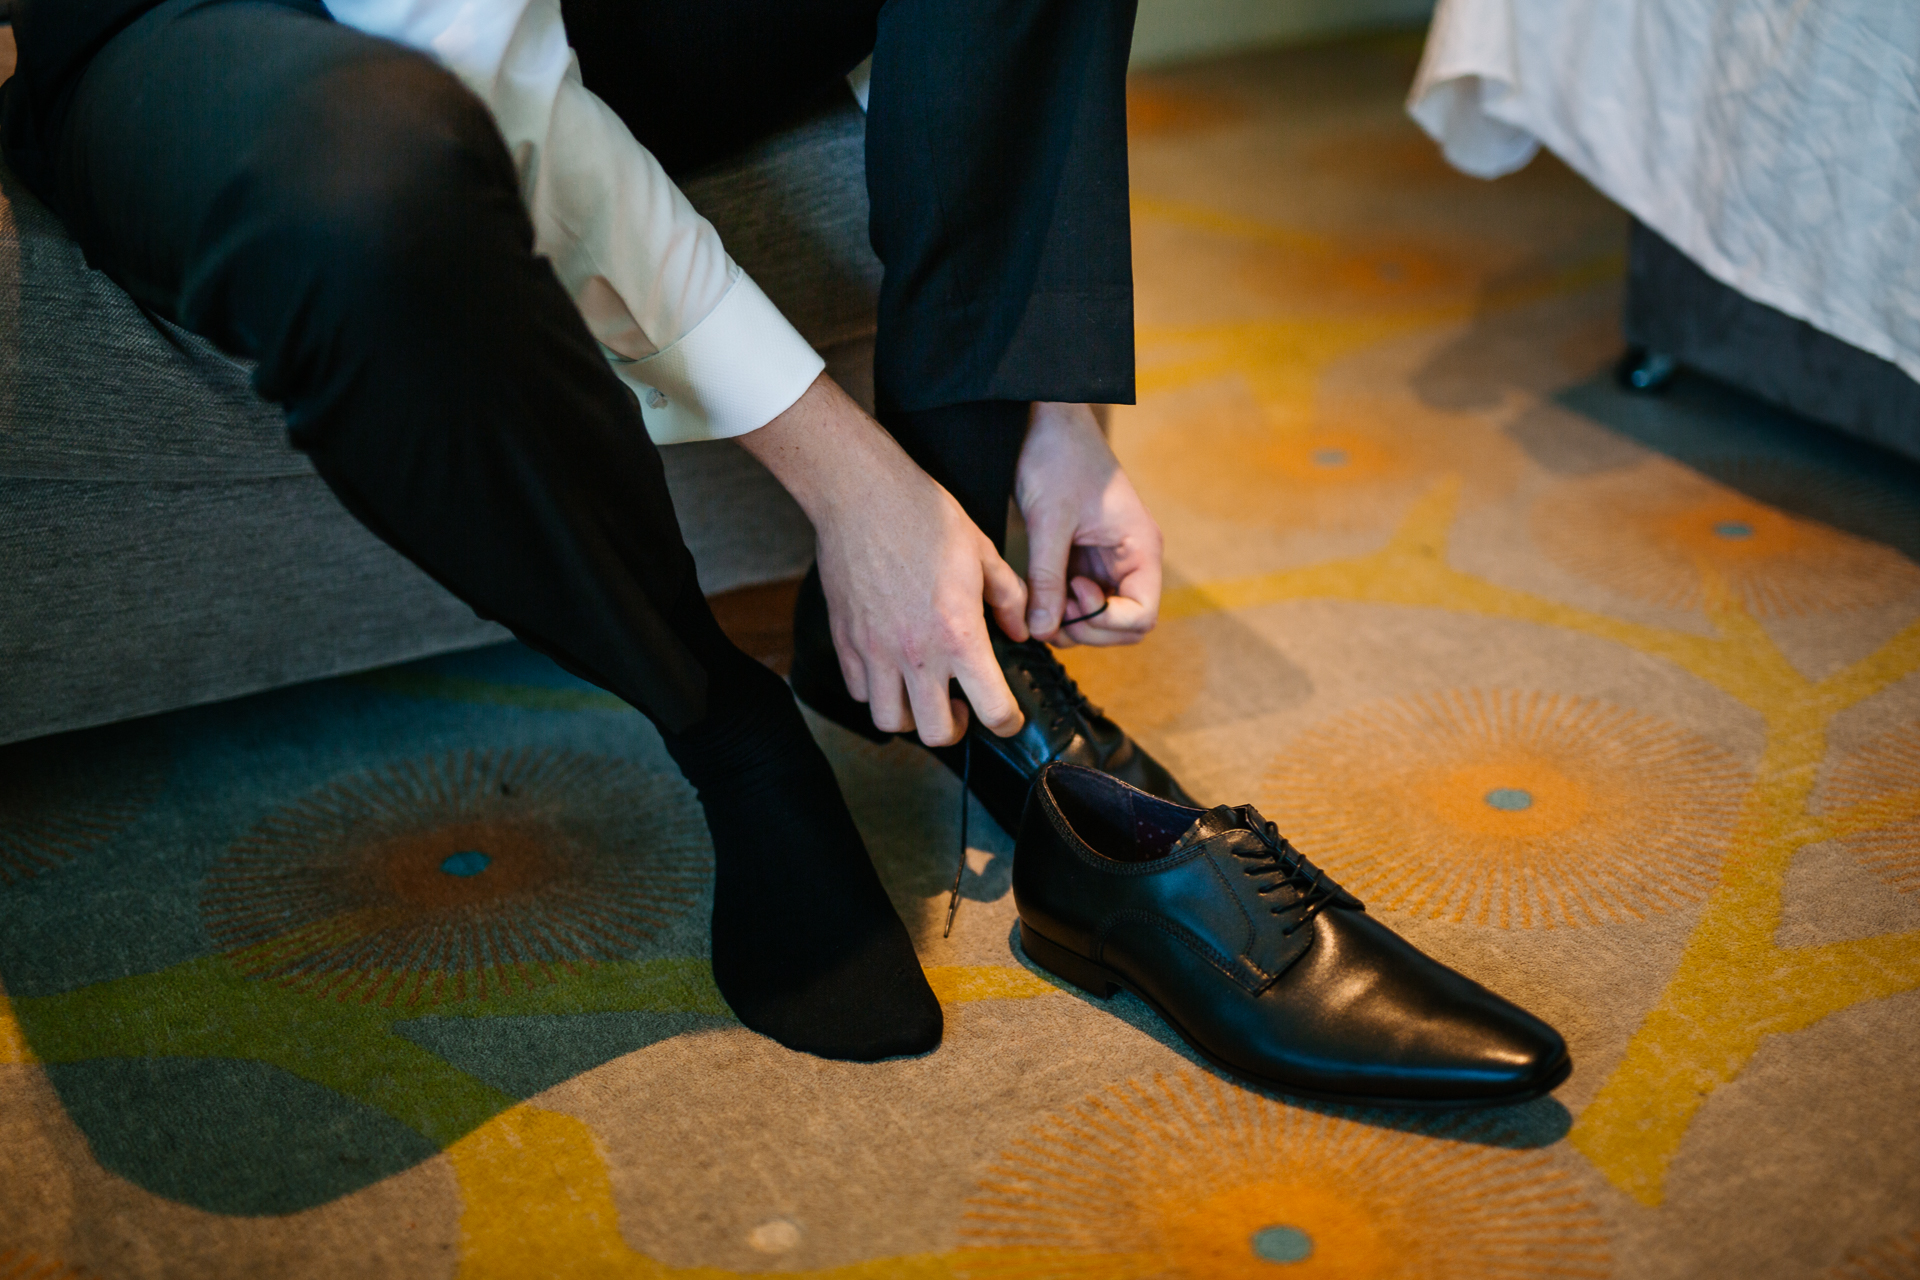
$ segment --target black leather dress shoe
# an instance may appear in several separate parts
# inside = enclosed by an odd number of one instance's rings
[[[1056,760],[1084,765],[1112,775],[1149,794],[1188,806],[1196,804],[1169,772],[1084,696],[1044,642],[1014,642],[988,623],[995,652],[1026,721],[1021,730],[1009,738],[999,738],[973,718],[968,729],[972,753],[970,786],[990,815],[1009,833],[1017,829],[1032,780],[1043,766]],[[801,584],[796,604],[791,685],[797,697],[819,714],[878,743],[896,736],[874,727],[867,705],[853,699],[846,687],[832,642],[824,593],[815,567]],[[959,745],[933,750],[957,775],[963,773],[963,753]]]
[[[1509,1104],[1540,1096],[1564,1081],[1572,1068],[1564,1040],[1545,1023],[1422,953],[1378,921],[1287,843],[1251,806],[1200,810],[1159,800],[1091,769],[1055,764],[1040,771],[1017,840],[1012,877],[1023,947],[1033,962],[1102,998],[1124,988],[1144,1000],[1199,1053],[1232,1076],[1286,1093],[1350,1104],[1435,1107]]]

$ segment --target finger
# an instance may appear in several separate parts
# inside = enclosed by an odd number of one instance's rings
[[[1051,643],[1060,648],[1083,642],[1083,637],[1098,629],[1111,605],[1112,600],[1098,582],[1086,577],[1077,576],[1070,580],[1069,598],[1064,607],[1063,625],[1077,618],[1085,621],[1064,625]]]
[[[950,745],[958,740],[959,734],[955,727],[952,711],[952,700],[948,695],[948,683],[944,675],[936,680],[924,671],[914,673],[908,680],[907,691],[911,702],[913,719],[921,739],[927,746],[936,747]]]
[[[1033,636],[1043,639],[1051,639],[1065,613],[1073,530],[1069,522],[1037,514],[1028,527],[1028,554],[1027,577],[1029,592],[1027,623]]]
[[[1124,565],[1117,582],[1108,589],[1107,600],[1109,606],[1100,619],[1102,628],[1150,630],[1156,621],[1162,590],[1162,562],[1155,546],[1143,554],[1137,553],[1123,556],[1131,564]],[[1130,607],[1118,607],[1121,601],[1129,602]]]
[[[858,702],[867,702],[869,698],[869,686],[865,662],[859,650],[841,632],[833,631],[832,638],[837,658],[849,694]]]
[[[1137,603],[1146,617],[1145,629],[1150,629],[1157,620],[1163,586],[1161,557],[1156,553],[1144,557],[1141,563],[1123,576],[1117,585],[1114,594]]]
[[[1026,619],[1027,586],[1005,561],[990,549],[982,561],[984,581],[983,594],[1002,630],[1015,641],[1024,641],[1030,635]]]
[[[1137,603],[1110,596],[1108,611],[1097,619],[1071,629],[1077,642],[1091,646],[1106,646],[1138,643],[1151,631],[1152,623]]]
[[[1157,609],[1127,596],[1115,594],[1107,597],[1107,608],[1099,617],[1073,629],[1077,638],[1088,645],[1113,645],[1138,643],[1157,623]]]
[[[1067,571],[1068,577],[1088,577],[1109,592],[1117,590],[1121,575],[1113,568],[1118,556],[1116,549],[1097,545],[1075,545],[1069,553]]]
[[[1007,737],[1018,731],[1024,723],[1024,717],[982,629],[978,641],[956,656],[954,677],[960,685],[973,711],[985,727],[998,736]]]
[[[956,740],[966,732],[970,719],[970,712],[967,704],[963,699],[949,697],[949,705],[956,731]]]
[[[883,673],[875,672],[870,675],[870,691],[869,708],[875,727],[885,732],[903,733],[914,730],[914,721],[908,709],[905,687],[898,671],[888,670]]]

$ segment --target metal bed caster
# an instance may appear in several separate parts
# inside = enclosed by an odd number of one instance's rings
[[[1635,345],[1629,348],[1616,366],[1615,373],[1617,381],[1625,389],[1636,393],[1650,395],[1659,394],[1667,390],[1680,367],[1678,361],[1672,356]]]

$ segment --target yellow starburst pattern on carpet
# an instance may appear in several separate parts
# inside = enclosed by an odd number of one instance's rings
[[[1392,339],[1571,294],[1618,277],[1624,263],[1614,250],[1491,287],[1440,259],[1426,256],[1409,272],[1413,256],[1399,250],[1384,255],[1404,273],[1399,281],[1382,274],[1381,245],[1373,240],[1344,241],[1177,201],[1137,197],[1132,204],[1137,236],[1169,228],[1238,246],[1255,257],[1236,259],[1229,283],[1265,269],[1277,275],[1264,290],[1270,303],[1290,297],[1297,313],[1195,324],[1140,323],[1135,331],[1141,354],[1136,388],[1142,398],[1234,373],[1246,379],[1256,398],[1283,423],[1303,422],[1321,391],[1321,375],[1337,360]],[[1181,253],[1183,289],[1192,287],[1191,244]]]
[[[1823,679],[1807,679],[1775,647],[1724,569],[1709,561],[1696,570],[1709,633],[1644,626],[1491,583],[1449,566],[1446,543],[1461,496],[1483,484],[1470,458],[1436,469],[1422,467],[1408,503],[1390,513],[1399,530],[1375,553],[1171,590],[1161,615],[1169,620],[1302,598],[1373,602],[1498,618],[1596,636],[1674,664],[1762,714],[1769,734],[1710,896],[1665,990],[1575,1127],[1571,1141],[1609,1180],[1647,1205],[1661,1202],[1668,1162],[1713,1089],[1737,1077],[1767,1035],[1794,1031],[1859,1002],[1920,986],[1920,930],[1799,949],[1774,944],[1787,866],[1801,847],[1920,815],[1920,793],[1814,814],[1808,804],[1832,717],[1920,669],[1920,624],[1908,627],[1869,657]],[[1432,289],[1414,306],[1349,297],[1336,314],[1263,315],[1214,323],[1142,324],[1140,392],[1159,399],[1204,385],[1238,383],[1270,433],[1340,429],[1339,415],[1323,415],[1323,375],[1334,363],[1367,347],[1541,299],[1570,294],[1619,275],[1618,254],[1456,301]],[[676,1271],[633,1251],[620,1236],[604,1157],[585,1123],[522,1105],[494,1119],[449,1151],[467,1201],[462,1275],[719,1276],[710,1270]],[[1011,1245],[882,1259],[816,1275],[944,1277],[993,1265],[1011,1274],[1100,1277],[1140,1262],[1136,1256]],[[1135,220],[1270,241],[1276,249],[1332,260],[1333,243],[1195,208],[1141,200]],[[1275,1219],[1252,1229],[1298,1225]]]
[[[1161,502],[1202,510],[1212,518],[1283,533],[1305,527],[1319,530],[1390,529],[1437,479],[1463,470],[1473,477],[1469,497],[1477,502],[1506,493],[1520,474],[1520,453],[1488,414],[1436,411],[1407,396],[1349,394],[1317,398],[1304,407],[1263,399],[1243,376],[1214,379],[1158,398],[1132,415],[1142,428],[1132,463]]]
[[[1612,1271],[1602,1220],[1549,1154],[1513,1147],[1509,1120],[1484,1114],[1429,1119],[1401,1129],[1289,1106],[1206,1075],[1182,1074],[1107,1088],[1039,1125],[1003,1152],[968,1202],[953,1268],[972,1280],[1039,1280],[1064,1274],[1109,1280],[1260,1280],[1281,1264],[1300,1277],[1520,1280],[1525,1277],[1604,1277]]]
[[[101,845],[135,821],[155,801],[165,784],[170,761],[160,740],[137,730],[116,728],[103,731],[126,743],[120,752],[99,751],[97,739],[68,737],[30,740],[0,747],[0,887],[26,880]]]
[[[1310,728],[1290,742],[1270,767],[1260,807],[1310,856],[1366,901],[1435,918],[1505,928],[1591,925],[1644,917],[1705,896],[1711,889],[1745,791],[1746,774],[1723,749],[1659,719],[1590,699],[1513,690],[1458,690],[1369,704]]]
[[[277,810],[236,841],[209,873],[201,895],[203,923],[237,970],[328,998],[413,1008],[524,991],[625,954],[691,909],[706,875],[711,848],[690,788],[681,780],[621,760],[568,752],[524,749],[427,757],[340,779]],[[625,820],[635,807],[651,816],[642,828]]]
[[[635,1250],[624,1238],[604,1151],[589,1125],[576,1117],[523,1103],[502,1113],[451,1146],[447,1154],[464,1199],[459,1280],[524,1280],[535,1275],[550,1280],[730,1280],[742,1273],[711,1267],[675,1268]],[[816,1271],[791,1273],[813,1280],[952,1280],[953,1273],[939,1254],[880,1259]]]
[[[0,1280],[91,1280],[91,1273],[29,1251],[12,1248],[0,1248]]]
[[[1920,795],[1920,726],[1908,725],[1884,734],[1838,765],[1824,790],[1825,809],[1869,813],[1880,807],[1896,813],[1911,809],[1915,795]],[[1900,892],[1920,892],[1920,813],[1857,832],[1840,841],[1862,864]]]
[[[1870,1248],[1854,1254],[1823,1273],[1825,1280],[1920,1280],[1920,1229],[1895,1235]]]
[[[1723,580],[1709,572],[1702,581],[1709,634],[1646,626],[1502,586],[1453,568],[1446,555],[1459,486],[1445,481],[1420,502],[1387,546],[1372,554],[1175,590],[1163,597],[1163,618],[1313,598],[1424,607],[1552,627],[1605,639],[1668,662],[1708,682],[1762,715],[1767,741],[1713,890],[1664,991],[1569,1136],[1612,1182],[1647,1205],[1661,1203],[1669,1163],[1706,1098],[1739,1075],[1767,1036],[1795,1032],[1856,1004],[1920,987],[1920,929],[1794,948],[1776,943],[1788,870],[1798,851],[1810,844],[1880,829],[1920,814],[1920,789],[1820,814],[1810,805],[1832,717],[1920,670],[1920,622],[1910,623],[1870,655],[1817,681],[1801,674]]]
[[[1655,459],[1631,469],[1573,480],[1554,487],[1534,504],[1530,520],[1534,540],[1550,557],[1572,573],[1633,598],[1676,608],[1700,608],[1707,575],[1720,576],[1753,614],[1769,618],[1860,608],[1896,601],[1920,591],[1920,567],[1889,548],[1811,520],[1790,515],[1666,459]]]

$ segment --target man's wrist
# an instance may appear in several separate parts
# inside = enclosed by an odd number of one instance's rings
[[[898,445],[824,372],[791,407],[759,429],[735,437],[743,448],[763,464],[790,493],[817,529],[832,519],[836,510],[862,494],[872,494],[874,485],[898,481],[900,468],[913,466]]]

